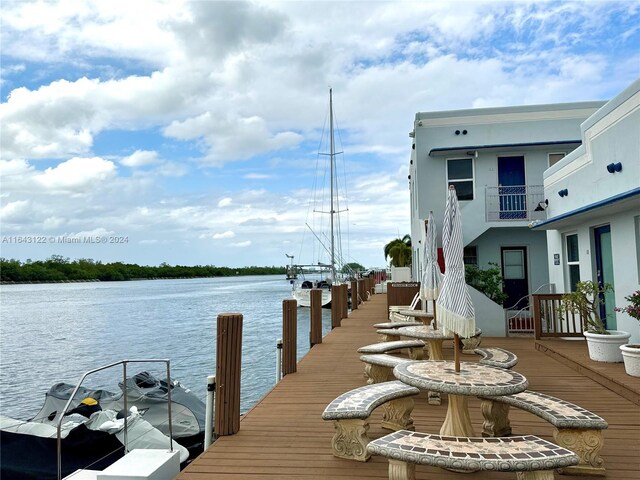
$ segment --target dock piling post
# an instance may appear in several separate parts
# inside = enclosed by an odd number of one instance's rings
[[[297,301],[294,299],[285,299],[283,302],[283,364],[282,375],[285,376],[290,373],[295,373],[297,370]]]
[[[339,287],[335,285],[331,285],[331,328],[333,329],[341,326],[341,311],[339,303]]]
[[[357,279],[359,299],[363,302],[364,302],[368,300],[366,293],[366,280],[364,279]]]
[[[240,430],[240,385],[242,338],[243,316],[239,313],[227,313],[218,315],[217,320],[216,382],[215,397],[215,411],[214,430],[217,436],[233,435]]]
[[[311,289],[310,294],[310,348],[317,344],[322,343],[322,289]]]
[[[358,308],[358,284],[357,280],[352,280],[351,283],[351,307],[352,311]]]
[[[341,315],[343,319],[348,317],[348,287],[346,283],[340,285],[341,295],[341,309],[342,313]]]

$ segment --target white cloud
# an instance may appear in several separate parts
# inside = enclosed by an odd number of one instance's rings
[[[215,239],[224,239],[233,238],[235,235],[233,231],[226,231],[222,233],[217,233],[212,235],[212,238]]]
[[[243,175],[243,178],[251,180],[264,180],[269,179],[274,177],[274,175],[257,173],[251,173]]]
[[[231,205],[232,201],[232,198],[228,197],[227,197],[220,199],[217,205],[220,208],[225,207]]]
[[[116,175],[116,168],[113,162],[97,157],[85,158],[75,157],[53,167],[47,168],[43,173],[38,175],[35,179],[39,184],[51,191],[68,191],[76,193],[87,193],[88,190],[100,183],[110,179]]]
[[[230,246],[239,248],[243,248],[248,247],[252,245],[252,241],[250,240],[246,240],[248,241],[244,241],[235,243],[231,243]]]
[[[0,208],[0,218],[4,222],[9,222],[22,223],[28,220],[28,215],[30,212],[31,202],[27,200],[17,200],[19,201],[10,202]]]
[[[136,150],[132,155],[122,158],[120,162],[124,165],[130,167],[137,167],[149,165],[153,164],[158,162],[158,153],[154,151]]]

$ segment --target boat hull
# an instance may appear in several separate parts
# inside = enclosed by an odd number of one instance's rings
[[[293,292],[293,297],[297,302],[298,306],[305,307],[311,307],[311,295],[310,293],[312,289],[302,288],[296,288]],[[327,308],[330,307],[331,301],[331,290],[327,289],[322,289],[322,293],[321,302],[323,308]]]

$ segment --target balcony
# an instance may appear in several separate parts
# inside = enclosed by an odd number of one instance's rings
[[[515,221],[523,221],[542,220],[546,219],[546,214],[544,209],[539,207],[540,203],[544,201],[544,189],[543,185],[524,185],[520,186],[507,186],[485,187],[485,202],[486,222]]]

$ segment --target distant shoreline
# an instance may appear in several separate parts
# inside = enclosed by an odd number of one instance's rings
[[[37,281],[0,281],[0,285],[14,285],[37,284],[52,284],[75,283],[106,283],[120,281],[136,281],[159,280],[195,279],[206,278],[228,278],[232,276],[251,276],[274,275],[278,274],[267,273],[265,274],[244,274],[220,276],[208,276],[186,277],[163,277],[141,278],[134,278],[123,280],[108,280],[92,279],[70,280],[59,280]]]
[[[186,277],[164,277],[142,278],[134,278],[122,280],[105,280],[95,279],[73,280],[59,280],[37,281],[0,281],[0,285],[14,285],[37,284],[56,284],[79,283],[107,283],[121,281],[136,281],[159,280],[195,279],[208,278],[228,278],[232,276],[230,275],[224,276],[208,276]],[[238,277],[245,276],[255,276],[278,275],[271,273],[267,273],[263,274],[243,274],[233,275]]]
[[[231,277],[239,276],[262,275],[286,275],[286,267],[282,266],[261,267],[257,266],[243,267],[223,267],[212,265],[185,266],[177,265],[173,266],[163,263],[158,266],[144,266],[122,262],[104,263],[90,259],[71,260],[55,254],[47,260],[22,262],[18,260],[0,258],[0,284],[67,283],[144,280]]]

